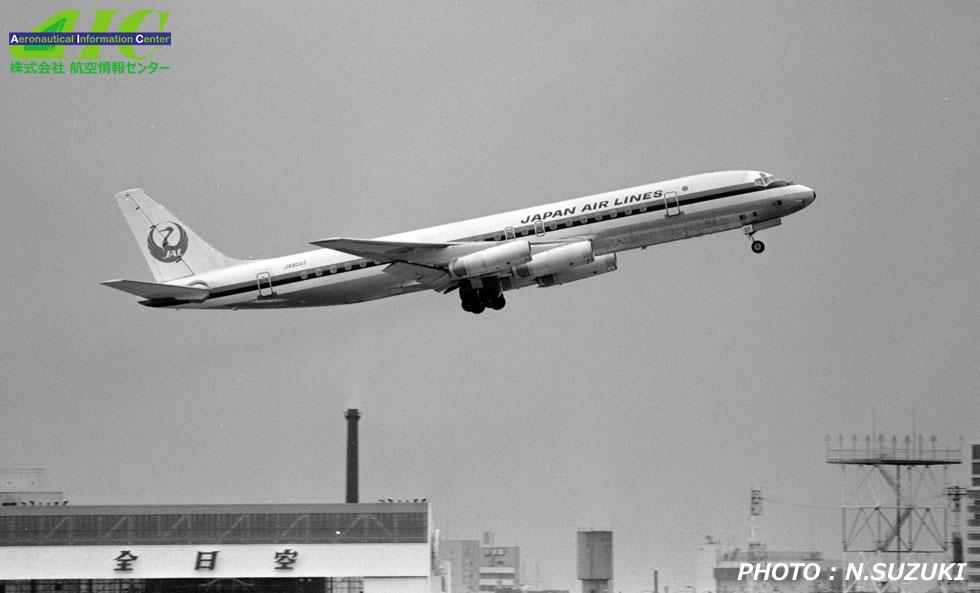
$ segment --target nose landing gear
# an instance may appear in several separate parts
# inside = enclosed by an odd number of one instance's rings
[[[752,240],[751,247],[753,253],[760,254],[765,250],[765,244],[760,240],[754,239],[754,234],[759,231],[777,226],[781,224],[781,219],[776,218],[774,219],[765,220],[757,223],[744,225],[742,228],[744,234]]]

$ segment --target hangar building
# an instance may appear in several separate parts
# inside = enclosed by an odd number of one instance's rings
[[[408,503],[248,505],[84,506],[6,504],[0,508],[0,593],[145,593],[229,591],[327,593],[432,593],[441,587],[433,573],[435,536],[428,502]]]

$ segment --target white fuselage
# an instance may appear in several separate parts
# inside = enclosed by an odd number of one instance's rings
[[[811,188],[770,179],[760,186],[760,173],[753,171],[727,171],[697,175],[386,236],[378,240],[433,243],[488,241],[499,242],[522,238],[540,244],[589,239],[596,256],[775,221],[808,206],[816,196]],[[266,308],[332,305],[359,302],[423,290],[422,284],[384,272],[388,264],[321,248],[286,256],[251,261],[186,277],[168,284],[206,288],[211,296],[202,302],[143,302],[150,306],[182,308]],[[507,288],[517,288],[535,284],[534,279],[513,280]]]

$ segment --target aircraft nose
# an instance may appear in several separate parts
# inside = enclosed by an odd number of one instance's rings
[[[804,208],[808,206],[815,201],[816,195],[814,190],[806,186],[802,186],[803,194],[802,200]]]

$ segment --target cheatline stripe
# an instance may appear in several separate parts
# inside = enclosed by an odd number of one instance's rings
[[[562,219],[550,219],[546,226],[553,230],[586,226],[626,217],[665,210],[667,205],[663,198],[657,198],[656,202],[644,205],[634,203],[603,211],[584,217],[581,213]],[[311,272],[304,272],[305,278],[300,273],[271,277],[271,288],[374,267],[388,263],[362,260],[354,263],[344,264],[352,269],[325,270],[318,276]],[[682,199],[678,196],[677,206],[682,206],[722,199],[767,190],[771,187],[753,185],[748,187],[715,193],[708,192],[690,194]],[[259,288],[256,280],[251,280],[246,282],[224,288],[209,295],[208,300],[226,297],[249,292],[258,292]],[[490,241],[499,241],[502,233],[496,232],[478,236],[453,240],[457,242]],[[514,228],[515,237],[535,235],[534,224]],[[150,301],[146,303],[152,306],[165,306],[188,303],[170,298]]]

